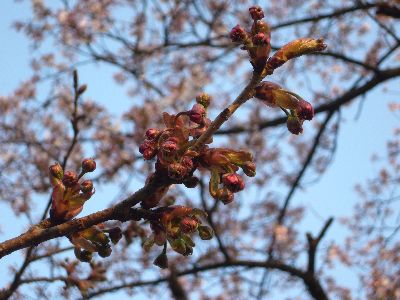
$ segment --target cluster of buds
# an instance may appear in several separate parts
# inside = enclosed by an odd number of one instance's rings
[[[287,127],[290,132],[297,135],[303,132],[302,123],[303,125],[304,120],[311,120],[314,115],[314,110],[312,105],[308,102],[303,99],[298,95],[292,92],[288,91],[284,89],[278,84],[267,81],[263,81],[256,87],[255,92],[255,97],[259,99],[264,103],[269,106],[274,107],[279,107],[286,113],[287,117]]]
[[[146,138],[139,148],[139,152],[143,154],[144,159],[148,160],[156,158],[156,173],[162,176],[167,176],[169,180],[175,183],[182,183],[191,188],[197,186],[198,178],[194,177],[193,173],[196,169],[195,157],[199,155],[199,152],[191,150],[190,147],[193,143],[193,141],[203,134],[211,122],[206,116],[211,97],[203,92],[196,99],[196,104],[188,111],[181,112],[175,115],[171,115],[165,112],[163,114],[165,129],[159,129],[151,128],[146,131]],[[141,204],[146,208],[155,207],[168,190],[168,186],[162,186],[154,195]],[[149,175],[148,182],[152,179],[153,175]]]
[[[155,259],[154,264],[162,268],[166,268],[168,265],[166,253],[167,242],[173,250],[181,255],[188,256],[192,254],[195,244],[190,236],[196,232],[197,232],[202,240],[208,240],[212,238],[213,232],[211,228],[202,224],[201,217],[206,217],[206,213],[203,211],[198,209],[182,206],[170,206],[160,208],[154,211],[159,217],[150,221],[152,231],[152,235],[144,241],[143,246],[146,251],[148,251],[155,244],[159,246],[164,246],[162,253]]]
[[[254,20],[250,32],[248,32],[242,27],[238,24],[232,29],[230,33],[230,37],[232,41],[241,45],[243,50],[247,50],[250,57],[250,60],[255,70],[261,72],[264,68],[268,59],[271,48],[270,42],[271,36],[270,29],[268,24],[262,20],[264,17],[264,13],[262,9],[258,6],[254,6],[249,9],[250,16]]]
[[[207,168],[211,173],[209,185],[209,191],[213,198],[227,204],[234,200],[234,194],[244,189],[245,185],[242,177],[236,173],[240,167],[246,175],[253,178],[256,174],[256,167],[251,154],[245,151],[237,151],[225,148],[206,148],[202,153],[199,159],[200,164],[203,168]]]
[[[122,232],[119,227],[115,227],[107,230],[103,224],[99,224],[78,232],[72,234],[68,237],[72,244],[75,246],[74,251],[76,258],[83,262],[90,262],[92,259],[93,253],[97,252],[99,256],[104,257],[110,256],[112,251],[110,241],[115,245],[122,237]]]
[[[289,60],[306,54],[322,51],[326,48],[323,39],[301,38],[293,41],[279,49],[273,56],[269,57],[269,55],[271,48],[270,42],[271,38],[271,33],[268,24],[262,20],[264,17],[264,13],[261,7],[257,6],[249,7],[249,12],[253,22],[250,32],[247,32],[244,28],[237,24],[230,32],[230,37],[233,42],[242,45],[241,49],[247,50],[254,70],[260,73],[272,74],[274,70],[282,65]]]
[[[91,198],[95,191],[93,187],[93,182],[90,180],[79,181],[85,173],[92,172],[96,169],[96,162],[90,158],[82,160],[80,175],[73,171],[68,171],[64,172],[63,169],[59,163],[50,166],[49,170],[51,183],[53,188],[52,195],[52,203],[50,213],[51,220],[55,223],[61,223],[72,219],[82,211],[84,203]]]

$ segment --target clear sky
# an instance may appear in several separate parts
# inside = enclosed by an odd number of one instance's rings
[[[343,111],[343,118],[338,141],[338,146],[333,163],[329,167],[326,173],[321,176],[316,184],[309,184],[306,191],[297,191],[293,200],[292,205],[301,203],[313,209],[307,211],[307,216],[302,225],[304,231],[318,232],[325,220],[330,216],[339,217],[351,214],[353,206],[357,199],[354,189],[354,185],[376,174],[376,166],[371,164],[370,159],[373,153],[386,153],[386,140],[391,137],[393,128],[399,125],[399,119],[388,110],[388,103],[398,101],[399,79],[390,81],[385,86],[388,92],[382,93],[382,85],[370,92],[364,103],[360,117],[356,119],[358,106],[353,104]],[[29,64],[30,52],[27,41],[22,33],[16,33],[11,27],[11,21],[21,18],[26,18],[29,11],[21,8],[25,5],[16,4],[12,1],[2,0],[0,4],[0,95],[7,95],[23,80],[28,77],[30,73]],[[106,105],[116,114],[131,104],[126,99],[124,90],[114,85],[110,79],[111,68],[102,66],[99,73],[97,67],[83,67],[79,70],[81,81],[89,84],[88,95]],[[22,231],[25,227],[14,219],[4,204],[0,204],[2,209],[1,238],[10,237]],[[9,273],[6,269],[10,262],[18,260],[19,254],[14,254],[0,260],[0,286],[3,287],[11,278]],[[326,241],[333,240],[342,240],[344,231],[337,220],[327,234]],[[349,285],[353,282],[351,274],[340,269],[341,280]],[[102,195],[107,198],[113,196],[113,188],[103,190]],[[98,201],[95,207],[87,207],[82,215],[99,207]],[[108,300],[114,296],[101,298]],[[305,181],[312,179],[306,176]]]

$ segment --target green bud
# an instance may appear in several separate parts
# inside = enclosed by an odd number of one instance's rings
[[[213,235],[213,231],[210,227],[206,226],[199,226],[198,229],[199,235],[202,240],[208,240],[212,239]]]

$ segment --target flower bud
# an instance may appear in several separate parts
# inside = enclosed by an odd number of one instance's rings
[[[227,173],[229,174],[224,174],[222,177],[222,182],[228,189],[234,193],[238,192],[244,189],[245,185],[243,180],[241,176],[235,173]]]
[[[109,237],[113,244],[117,244],[118,242],[122,237],[122,232],[120,228],[119,227],[115,227],[113,228],[112,228],[108,231]]]
[[[206,226],[199,226],[198,229],[199,235],[202,240],[208,240],[212,239],[213,235],[213,231],[210,227]]]
[[[168,165],[168,177],[169,177],[174,180],[182,180],[187,174],[187,168],[185,168],[182,164],[178,163],[173,163]]]
[[[261,7],[257,6],[253,6],[249,8],[249,12],[251,17],[254,21],[260,20],[260,19],[264,18],[264,13]]]
[[[302,122],[298,117],[294,116],[289,116],[287,120],[287,127],[289,131],[293,134],[298,135],[302,133],[303,132],[302,123]]]
[[[326,49],[326,45],[322,39],[301,38],[293,41],[285,45],[276,52],[273,56],[268,59],[267,67],[272,70],[279,67],[289,60],[303,55],[312,53],[325,50]]]
[[[225,187],[226,188],[221,188],[216,191],[216,193],[215,198],[220,201],[225,205],[230,203],[234,200],[234,196],[232,191]]]
[[[65,172],[62,180],[63,184],[67,187],[71,187],[77,184],[78,182],[78,178],[77,174],[73,171],[68,171],[66,172]]]
[[[157,256],[158,257],[154,260],[153,264],[157,266],[162,269],[164,269],[168,268],[168,260],[167,256],[163,251],[161,254]]]
[[[254,45],[261,46],[261,45],[265,45],[269,44],[269,40],[267,36],[263,33],[257,33],[257,34],[253,36],[252,40]]]
[[[196,97],[196,101],[197,103],[203,105],[205,109],[206,108],[210,105],[211,100],[211,96],[206,93],[202,93],[200,94]]]
[[[299,104],[299,99],[297,98],[291,93],[283,89],[277,84],[267,81],[263,81],[255,88],[256,92],[255,97],[263,101],[267,105],[273,107],[279,106],[283,108],[290,109],[297,109]]]
[[[186,245],[183,239],[176,239],[171,241],[170,242],[171,247],[175,252],[179,253],[183,255],[186,251]]]
[[[85,84],[84,84],[80,86],[77,92],[79,96],[80,95],[83,94],[86,90],[87,89],[87,85]]]
[[[244,43],[248,36],[247,32],[246,32],[239,24],[232,28],[232,29],[230,32],[229,37],[231,38],[232,42],[239,43]]]
[[[246,162],[242,165],[241,166],[242,169],[245,174],[250,177],[254,177],[256,174],[256,166],[254,162],[250,161]]]
[[[158,230],[160,231],[155,232],[154,235],[154,240],[155,244],[157,244],[159,246],[165,245],[164,244],[166,240],[166,237],[165,232]]]
[[[82,262],[89,262],[91,261],[93,256],[92,252],[90,252],[86,250],[81,250],[80,248],[76,247],[74,249],[74,253],[77,259],[81,261]]]
[[[308,102],[302,99],[300,99],[297,106],[296,111],[298,117],[303,120],[312,120],[312,119],[314,116],[314,110],[312,105]]]
[[[139,147],[139,152],[144,155],[143,156],[145,160],[149,160],[153,158],[156,155],[157,151],[157,147],[154,141],[146,139],[143,142]]]
[[[97,253],[98,251],[99,256],[103,257],[103,258],[107,257],[111,255],[112,251],[111,247],[107,244],[105,245],[103,245],[99,247]]]
[[[63,178],[63,170],[60,164],[58,163],[54,163],[56,164],[52,165],[49,167],[50,175],[60,180]]]
[[[168,139],[169,140],[167,140],[161,144],[160,149],[164,155],[168,156],[176,153],[179,149],[179,147],[176,141]]]
[[[190,233],[194,232],[197,229],[198,225],[198,221],[190,217],[185,217],[181,220],[180,225],[180,227],[183,233],[187,234]]]
[[[96,163],[94,159],[90,158],[87,158],[83,160],[81,165],[83,173],[92,172],[96,169]]]
[[[203,122],[203,118],[205,114],[205,109],[203,105],[196,103],[188,113],[191,121],[197,124],[202,124]]]
[[[93,188],[93,182],[90,180],[85,180],[81,183],[80,187],[82,192],[84,193],[88,193],[92,192]]]
[[[157,138],[156,137],[160,134],[160,130],[153,128],[151,128],[147,130],[145,134],[146,136],[149,140],[153,140]]]

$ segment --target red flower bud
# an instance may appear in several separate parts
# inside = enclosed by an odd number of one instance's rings
[[[232,28],[232,29],[230,32],[229,37],[231,38],[232,42],[240,43],[244,43],[247,37],[247,33],[239,24]]]
[[[67,187],[71,187],[77,184],[78,182],[78,175],[73,171],[66,171],[64,175],[62,180],[63,184]]]
[[[287,127],[289,131],[293,134],[297,135],[302,133],[303,131],[302,124],[302,120],[301,120],[297,117],[293,116],[289,116],[287,120]]]
[[[196,101],[197,103],[203,105],[205,109],[206,108],[210,105],[211,100],[211,96],[206,93],[202,93],[200,94],[196,97]]]
[[[56,178],[61,180],[63,177],[63,170],[60,164],[59,163],[55,163],[57,164],[52,165],[49,167],[50,175]]]
[[[83,173],[92,172],[96,169],[96,163],[94,159],[90,158],[87,158],[83,160],[81,165],[82,169]]]
[[[308,102],[302,99],[300,99],[298,103],[298,107],[296,108],[296,112],[298,117],[303,120],[312,120],[312,119],[314,116],[314,110],[312,105]]]
[[[148,139],[153,140],[160,134],[160,130],[153,128],[151,128],[147,130],[145,134]]]
[[[263,81],[255,88],[256,94],[255,92],[255,97],[261,100],[267,104],[268,105],[273,107],[277,105],[276,102],[276,98],[273,92],[274,90],[282,88],[279,85],[272,82],[267,81]]]
[[[165,155],[171,154],[174,153],[179,150],[179,146],[178,146],[177,142],[176,142],[172,140],[167,140],[161,144],[160,149],[163,153]]]
[[[157,146],[155,142],[147,139],[143,141],[143,142],[139,147],[139,152],[142,153],[145,160],[149,160],[153,158],[156,155],[157,151]]]
[[[86,180],[82,182],[80,188],[81,186],[81,191],[84,193],[91,193],[93,189],[93,182],[90,180]]]
[[[269,44],[269,38],[263,33],[257,33],[257,34],[253,36],[252,40],[254,45],[257,45],[262,46],[260,45],[265,45]]]
[[[222,177],[222,182],[228,189],[234,193],[238,192],[244,189],[245,185],[243,180],[241,176],[235,173],[227,173],[229,174],[224,174]]]
[[[202,124],[205,113],[205,109],[203,105],[196,103],[188,113],[189,113],[189,117],[191,121],[197,124]]]
[[[192,218],[188,217],[185,217],[181,220],[180,227],[183,233],[191,233],[195,231],[197,229],[198,225],[198,221]]]
[[[259,20],[263,18],[264,18],[264,13],[261,7],[257,6],[253,6],[249,8],[249,12],[251,16],[251,18],[255,21]]]

